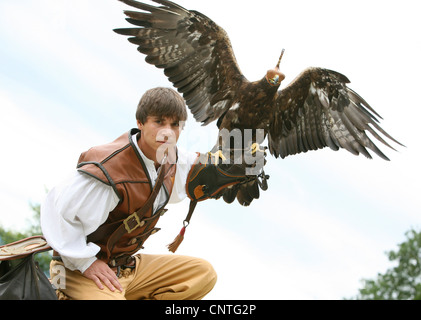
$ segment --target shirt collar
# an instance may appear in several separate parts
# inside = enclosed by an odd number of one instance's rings
[[[148,171],[152,169],[156,171],[155,166],[155,165],[154,161],[146,157],[145,155],[140,148],[137,142],[137,134],[133,134],[135,135],[132,135],[132,139],[136,148],[145,164],[148,170]]]

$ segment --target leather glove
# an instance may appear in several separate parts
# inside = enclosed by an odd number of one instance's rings
[[[211,198],[216,199],[222,197],[227,203],[231,203],[237,198],[240,204],[247,207],[253,200],[259,198],[259,187],[263,190],[267,189],[267,180],[269,177],[265,175],[263,168],[265,164],[265,150],[259,148],[252,150],[229,150],[226,157],[222,151],[214,153],[199,154],[188,175],[186,186],[187,194],[191,201],[188,213],[183,223],[183,226],[179,233],[172,243],[168,245],[169,251],[175,252],[183,240],[186,229],[189,224],[197,203]]]
[[[258,149],[254,150],[230,150],[226,152],[219,151],[215,153],[200,154],[192,167],[188,176],[186,188],[188,197],[193,201],[199,202],[210,198],[217,199],[222,196],[225,202],[232,203],[236,198],[241,205],[247,206],[255,199],[259,198],[259,188],[266,191],[268,177],[264,173],[263,168],[266,162],[265,158],[266,154],[265,149]]]

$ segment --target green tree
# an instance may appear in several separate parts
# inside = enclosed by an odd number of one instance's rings
[[[0,245],[7,244],[13,242],[29,237],[42,234],[40,223],[40,204],[29,204],[33,212],[33,217],[30,221],[27,230],[23,230],[22,232],[11,230],[7,230],[0,226]],[[51,258],[51,252],[45,252],[36,254],[35,259],[38,263],[41,269],[44,273],[49,274],[49,265]]]
[[[378,274],[376,280],[363,280],[364,286],[359,292],[356,299],[365,300],[421,300],[421,233],[412,229],[405,234],[407,239],[406,241],[398,245],[398,251],[391,251],[387,253],[389,260],[397,262],[397,266],[389,269],[383,274]]]

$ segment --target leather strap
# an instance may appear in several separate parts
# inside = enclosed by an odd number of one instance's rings
[[[189,209],[188,213],[184,221],[184,227],[186,227],[190,224],[190,220],[196,207],[197,203],[197,201],[195,200],[191,200],[190,202]]]
[[[162,163],[157,180],[151,194],[143,206],[137,211],[124,220],[118,228],[113,232],[108,241],[107,245],[109,252],[112,252],[114,246],[122,236],[128,233],[132,232],[139,227],[143,226],[141,219],[146,212],[152,207],[155,200],[160,190],[163,183],[166,172],[165,167]],[[130,258],[131,254],[135,253],[139,249],[136,249],[135,252],[125,254],[124,256],[117,257],[112,259],[109,263],[112,266],[116,266],[120,264],[119,261],[122,260],[126,260]]]
[[[39,236],[34,236],[23,239],[7,244],[0,246],[0,261],[6,260],[10,260],[19,259],[27,256],[34,253],[37,253],[51,250],[52,249],[48,244],[46,240],[42,235],[37,235]]]

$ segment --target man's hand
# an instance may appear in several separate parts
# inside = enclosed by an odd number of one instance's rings
[[[104,289],[103,283],[113,292],[117,289],[122,293],[123,290],[114,271],[104,262],[100,260],[96,260],[83,274],[86,278],[93,280],[100,290]]]

